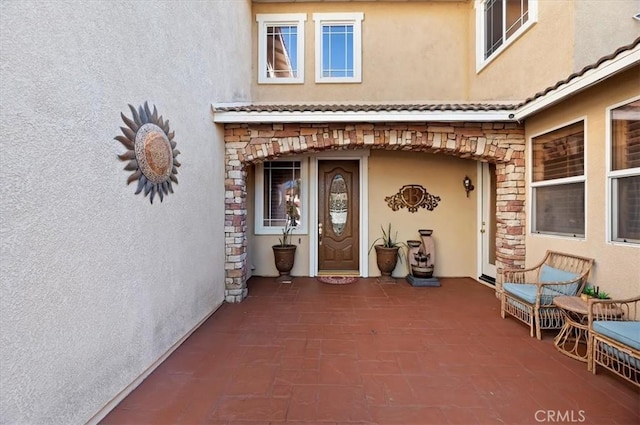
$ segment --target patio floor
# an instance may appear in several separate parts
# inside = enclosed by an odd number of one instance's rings
[[[585,364],[558,353],[553,344],[553,332],[545,333],[542,342],[530,337],[528,328],[514,319],[501,319],[493,290],[469,278],[442,279],[440,288],[413,288],[401,279],[395,284],[379,284],[374,277],[346,285],[328,285],[311,278],[296,278],[293,284],[276,284],[273,278],[253,278],[248,281],[249,297],[241,304],[224,304],[177,350],[103,420],[102,424],[404,424],[522,424],[533,423],[640,424],[640,390],[600,368],[597,375],[588,372]]]

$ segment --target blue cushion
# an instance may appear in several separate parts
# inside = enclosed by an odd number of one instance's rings
[[[504,283],[503,286],[504,291],[514,296],[531,304],[535,304],[537,293],[537,285],[533,284],[526,284]],[[554,297],[563,294],[546,288],[543,288],[542,292],[541,305],[551,305]]]
[[[537,286],[533,284],[524,284],[504,283],[503,286],[504,291],[530,303],[534,304],[536,299],[537,293]]]
[[[546,283],[551,282],[566,282],[575,280],[579,275],[575,273],[566,271],[548,266],[546,264],[541,267],[540,282]]]
[[[551,267],[545,264],[541,267],[540,282],[544,283],[555,282],[572,282],[578,278],[579,274]],[[554,290],[562,293],[562,295],[576,295],[578,290],[579,282],[575,282],[567,285],[559,285],[554,287]]]
[[[610,338],[625,345],[629,346],[637,350],[640,350],[640,321],[593,321],[593,327],[594,331]]]

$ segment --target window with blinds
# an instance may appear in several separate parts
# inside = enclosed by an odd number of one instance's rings
[[[584,141],[584,122],[581,121],[536,137],[532,138],[532,152],[533,164],[532,187],[533,191],[532,232],[541,233],[564,235],[574,237],[585,237],[585,192]]]
[[[636,244],[640,243],[640,100],[636,100],[611,110],[611,161],[609,175],[611,191],[611,228],[612,240],[616,241]]]
[[[274,161],[270,162],[265,162],[263,166],[263,189],[264,193],[263,198],[263,226],[268,227],[283,227],[286,223],[287,219],[291,220],[291,225],[295,226],[299,225],[301,202],[301,166],[300,161]]]

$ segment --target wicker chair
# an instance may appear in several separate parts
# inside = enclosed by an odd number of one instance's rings
[[[534,337],[534,326],[536,338],[541,339],[541,329],[560,329],[565,321],[560,310],[553,305],[553,298],[563,295],[575,296],[581,293],[586,283],[594,261],[590,258],[552,251],[547,251],[543,260],[533,268],[523,269],[506,269],[499,272],[496,294],[501,300],[501,315],[503,319],[508,314],[529,325],[530,329],[530,335]]]
[[[590,299],[588,303],[588,327],[589,331],[588,348],[588,368],[595,374],[597,364],[605,368],[640,387],[640,296],[632,299],[622,300],[604,300]]]

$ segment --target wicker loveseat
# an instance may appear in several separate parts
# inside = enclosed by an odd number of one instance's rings
[[[588,368],[595,374],[597,365],[602,366],[636,385],[640,387],[640,296],[632,299],[624,300],[601,300],[591,299],[588,303],[588,326],[589,330],[588,353]]]
[[[560,310],[553,305],[553,299],[557,296],[575,296],[581,293],[586,283],[594,261],[590,258],[548,250],[542,261],[534,267],[526,269],[506,269],[499,272],[496,294],[501,300],[501,315],[504,319],[508,314],[529,325],[531,337],[535,334],[537,338],[541,340],[541,329],[560,329],[565,321]]]

